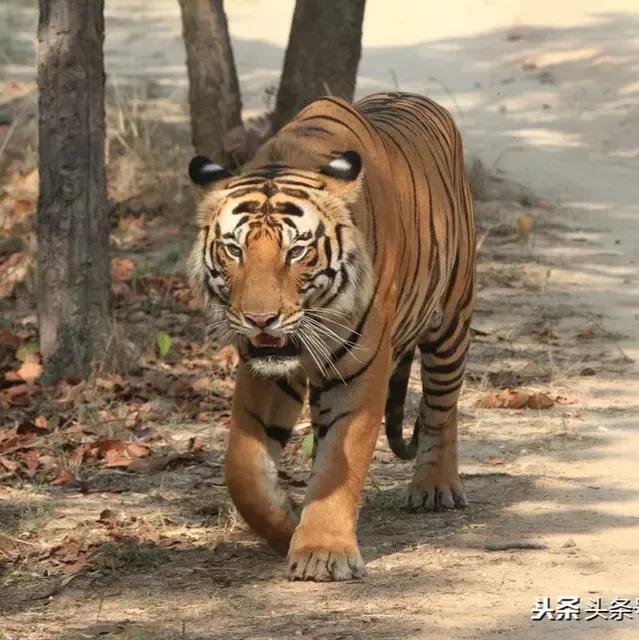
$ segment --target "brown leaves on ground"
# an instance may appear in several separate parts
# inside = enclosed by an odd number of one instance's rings
[[[486,394],[476,402],[475,406],[479,408],[494,409],[548,409],[555,405],[556,399],[544,393],[510,389],[505,389],[498,392],[494,392]]]
[[[156,565],[167,560],[170,549],[198,543],[198,539],[195,534],[191,535],[180,527],[173,531],[168,530],[167,521],[163,521],[164,526],[160,527],[145,518],[128,515],[104,508],[96,518],[78,522],[72,531],[54,543],[47,546],[30,541],[22,546],[20,540],[16,540],[9,559],[15,562],[28,554],[49,565],[49,573],[71,575],[88,570],[99,570],[112,571],[125,565],[136,566],[141,568]]]
[[[100,428],[84,427],[73,420],[63,425],[53,426],[42,415],[34,421],[25,421],[10,429],[0,429],[0,478],[13,476],[34,479],[54,485],[61,485],[76,481],[82,470],[92,467],[100,469],[125,469],[132,472],[144,474],[154,473],[170,468],[208,462],[208,456],[204,442],[197,438],[190,438],[186,451],[177,451],[152,429],[133,429],[128,439],[118,438],[106,438],[97,434]]]
[[[0,189],[0,300],[13,296],[18,286],[27,280],[33,272],[35,261],[35,246],[33,224],[33,219],[36,206],[38,187],[38,174],[36,170],[26,172],[12,171]]]
[[[237,356],[231,347],[206,353],[200,344],[176,335],[172,351],[178,351],[175,362],[159,361],[156,355],[144,356],[131,373],[105,373],[87,381],[64,381],[56,385],[44,386],[37,384],[42,368],[33,330],[4,326],[0,330],[0,405],[4,422],[0,422],[0,480],[25,479],[56,485],[76,483],[81,486],[87,469],[122,469],[137,473],[149,474],[172,468],[206,462],[207,454],[201,441],[190,443],[186,451],[178,451],[161,437],[153,427],[154,421],[163,422],[170,416],[177,416],[186,421],[195,420],[225,425],[228,420],[233,383],[232,376]]]

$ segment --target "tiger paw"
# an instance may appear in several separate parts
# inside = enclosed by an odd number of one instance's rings
[[[366,575],[365,565],[359,553],[348,555],[327,550],[318,550],[301,553],[289,553],[288,568],[289,579],[295,581],[299,580],[310,581],[343,581],[362,578]]]
[[[409,512],[424,512],[441,511],[450,509],[463,508],[468,504],[463,490],[460,484],[454,486],[443,484],[421,490],[414,487],[410,487],[406,501],[406,507]]]
[[[338,542],[331,545],[329,541],[323,540],[321,545],[304,540],[305,536],[303,531],[298,529],[294,535],[288,555],[288,575],[290,580],[321,581],[343,581],[362,578],[366,575],[365,565],[355,541],[346,543]]]

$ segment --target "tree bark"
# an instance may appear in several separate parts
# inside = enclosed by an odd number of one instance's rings
[[[193,145],[197,154],[206,156],[220,164],[229,164],[233,160],[224,147],[224,137],[233,127],[242,127],[240,92],[227,21],[222,0],[180,0],[184,41],[186,50],[192,135]]]
[[[279,130],[303,107],[322,95],[338,96],[349,100],[353,100],[357,70],[361,54],[361,39],[365,0],[297,0],[285,58],[283,71],[277,96],[273,125],[273,131]]]
[[[66,378],[86,377],[90,372],[93,359],[98,356],[108,337],[110,326],[110,282],[109,233],[104,156],[105,133],[103,44],[104,36],[103,0],[40,0],[38,67],[39,101],[39,164],[40,186],[37,223],[38,255],[37,295],[40,330],[40,347],[45,364],[43,381],[52,382]]]

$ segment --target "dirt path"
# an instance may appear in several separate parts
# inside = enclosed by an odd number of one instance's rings
[[[477,206],[481,241],[479,301],[474,326],[476,332],[461,419],[461,464],[471,505],[466,511],[425,516],[401,511],[402,492],[410,477],[410,466],[394,460],[381,438],[361,511],[360,541],[370,574],[366,581],[344,584],[298,584],[285,581],[283,564],[237,522],[228,508],[219,465],[225,432],[209,425],[167,425],[166,429],[180,442],[197,432],[214,448],[213,462],[144,479],[121,474],[101,475],[88,494],[17,489],[9,495],[18,533],[31,529],[60,540],[72,529],[89,538],[104,530],[107,507],[124,533],[148,526],[162,534],[143,549],[127,544],[127,537],[66,585],[35,570],[27,588],[24,581],[0,593],[0,637],[21,640],[106,637],[131,640],[316,638],[331,639],[433,638],[535,640],[553,635],[566,640],[639,638],[639,609],[626,621],[582,620],[589,601],[639,597],[637,546],[639,519],[639,212],[636,177],[639,169],[638,15],[630,13],[635,0],[606,3],[607,15],[586,14],[593,2],[562,2],[553,28],[542,28],[550,3],[487,2],[473,25],[454,21],[477,4],[466,0],[438,15],[439,25],[425,27],[423,41],[411,26],[412,43],[398,45],[397,28],[389,25],[386,42],[375,26],[361,69],[361,93],[393,85],[390,69],[402,89],[428,91],[457,113],[471,154],[478,155],[505,183],[488,182],[485,200]],[[282,60],[279,30],[270,44],[247,39],[265,9],[263,1],[250,10],[238,2],[236,38],[248,109],[258,109],[264,85]],[[474,403],[503,386],[546,393],[558,401],[546,410],[478,409]],[[535,598],[581,597],[582,621],[530,621]],[[292,491],[301,492],[308,462],[299,448],[301,434],[294,444],[286,467]],[[114,35],[122,61],[146,25],[133,22]],[[162,74],[178,68],[181,53],[160,47],[155,51]],[[175,12],[166,4],[156,17],[175,46]],[[512,542],[544,545],[537,549],[487,550],[486,546]],[[113,26],[124,2],[111,0]],[[164,546],[162,536],[180,538],[181,544]],[[531,186],[532,192],[512,186],[512,180]],[[417,377],[409,401],[415,411]]]

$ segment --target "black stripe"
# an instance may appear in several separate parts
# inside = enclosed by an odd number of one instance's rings
[[[296,187],[301,187],[309,189],[319,190],[323,190],[326,186],[321,182],[311,183],[300,180],[292,180],[284,178],[279,178],[276,183],[278,187],[282,187],[284,188],[289,186]]]
[[[244,187],[251,185],[256,185],[260,184],[265,180],[261,177],[248,177],[248,176],[244,179],[240,179],[229,184],[227,188],[230,190],[237,188]]]
[[[442,338],[438,338],[437,342],[425,343],[424,346],[420,345],[420,349],[428,350],[429,352],[434,354],[439,358],[445,359],[453,356],[458,348],[467,337],[468,329],[471,321],[469,317],[462,325],[459,334],[453,343],[448,349],[441,351],[439,349],[443,343],[450,338],[451,338],[459,327],[459,323],[455,321],[450,324],[446,332]]]
[[[309,391],[309,402],[310,406],[317,406],[320,401],[322,391],[321,388],[315,387],[311,385]]]
[[[335,227],[336,240],[338,247],[338,260],[342,261],[343,251],[343,241],[342,230],[346,225],[339,223]]]
[[[291,386],[287,379],[277,379],[276,383],[279,389],[288,396],[299,404],[303,404],[303,395],[299,393],[296,389]]]
[[[291,430],[282,427],[274,426],[267,426],[265,430],[267,437],[277,441],[283,447],[285,446],[290,438],[291,434]]]
[[[447,387],[442,389],[435,389],[427,388],[426,395],[435,397],[439,397],[447,395],[456,391],[461,387],[463,380],[456,384],[451,387]]]
[[[422,399],[426,407],[432,410],[443,412],[451,411],[456,405],[456,401],[450,404],[444,405],[433,404],[428,401],[427,397],[422,396]]]
[[[327,236],[325,236],[324,241],[324,249],[326,256],[326,260],[327,264],[330,268],[331,265],[332,259],[332,251],[330,238]]]
[[[458,368],[463,366],[467,350],[464,350],[457,359],[450,363],[440,365],[430,366],[424,366],[424,368],[429,375],[437,374],[452,373],[458,369]]]
[[[350,415],[353,411],[346,411],[340,414],[339,414],[328,423],[326,424],[317,424],[318,434],[319,438],[325,437],[329,429],[338,421]]]
[[[324,135],[331,135],[331,132],[326,129],[322,127],[316,126],[309,126],[305,127],[296,129],[296,134],[307,135],[319,134]]]
[[[289,202],[284,202],[286,203],[277,204],[275,208],[274,207],[274,212],[296,217],[300,217],[304,215],[304,213],[301,208],[294,204]]]
[[[466,371],[463,367],[456,375],[451,378],[443,379],[444,380],[434,378],[431,376],[427,378],[427,386],[429,389],[431,385],[443,386],[447,386],[459,383],[464,379]]]
[[[359,141],[362,146],[365,146],[365,144],[358,132],[349,125],[342,120],[338,118],[331,116],[323,114],[317,114],[301,119],[300,123],[306,122],[312,120],[323,120],[334,123],[338,125],[342,126],[346,129]]]
[[[231,214],[236,215],[246,213],[253,213],[258,212],[261,210],[263,203],[254,200],[252,201],[244,201],[238,204],[232,209]]]
[[[264,430],[267,437],[276,440],[284,447],[291,435],[291,429],[286,429],[286,428],[274,425],[266,425],[263,419],[257,414],[247,409],[245,409],[249,416],[256,420]]]
[[[303,191],[299,189],[288,188],[283,186],[280,191],[284,194],[292,197],[307,200],[310,198],[310,195]]]

